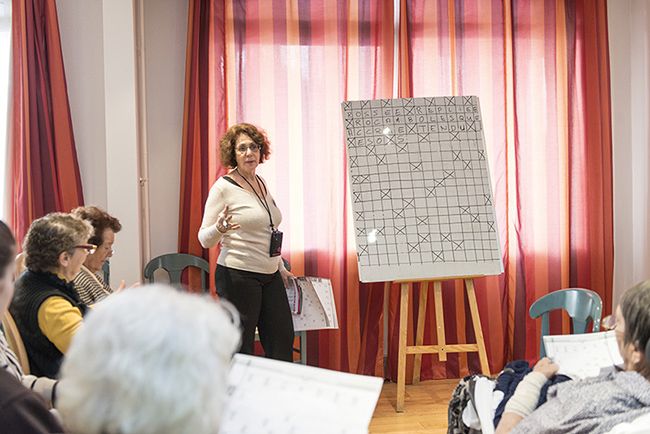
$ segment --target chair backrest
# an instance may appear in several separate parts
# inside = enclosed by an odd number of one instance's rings
[[[531,318],[535,319],[542,316],[542,328],[541,337],[545,336],[550,333],[549,320],[549,313],[554,310],[561,309],[565,310],[571,318],[573,331],[574,334],[581,334],[586,332],[587,324],[591,319],[593,326],[591,332],[598,332],[600,329],[600,325],[602,313],[602,302],[600,296],[595,292],[590,290],[578,288],[570,288],[552,292],[536,300],[530,307],[529,312]],[[545,357],[545,352],[543,342],[540,337],[540,357]]]
[[[22,252],[17,255],[16,254],[15,263],[15,278],[17,278],[24,272],[26,268],[25,263],[26,256],[24,252]]]
[[[24,374],[29,374],[30,372],[28,356],[21,337],[20,333],[16,324],[9,312],[7,311],[2,321],[2,325],[6,339],[10,349],[14,352],[20,364]]]
[[[107,259],[102,265],[103,277],[104,282],[108,285],[110,285],[110,263]]]
[[[195,267],[201,269],[201,288],[203,292],[209,292],[209,287],[207,284],[207,278],[209,274],[209,263],[205,260],[199,257],[193,255],[181,253],[171,253],[159,256],[150,260],[144,269],[144,278],[150,283],[154,282],[154,271],[162,267],[169,274],[170,284],[180,288],[182,284],[181,280],[181,276],[184,270],[189,267]]]

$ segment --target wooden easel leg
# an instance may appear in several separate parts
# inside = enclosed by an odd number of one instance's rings
[[[384,292],[383,315],[383,334],[382,338],[383,350],[383,365],[384,379],[390,379],[390,366],[388,354],[389,353],[388,349],[389,321],[389,304],[390,296],[391,282],[384,282]]]
[[[396,409],[397,412],[404,412],[405,388],[406,364],[407,327],[408,329],[408,314],[409,292],[410,288],[408,283],[401,283],[400,311],[399,328],[398,371],[397,392]]]
[[[428,293],[428,282],[420,282],[420,292],[417,322],[416,342],[415,346],[421,346],[423,343],[424,328],[426,316],[426,309]],[[413,384],[417,384],[420,382],[422,354],[419,353],[415,355],[413,374]]]
[[[474,329],[478,347],[479,359],[481,368],[483,375],[489,376],[490,374],[487,356],[478,309],[473,281],[472,279],[465,279],[466,287],[466,291],[467,295]]]
[[[438,346],[440,346],[440,350],[438,354],[440,361],[447,361],[447,354],[445,349],[446,341],[445,334],[444,315],[442,298],[441,291],[442,284],[441,281],[434,281],[434,292],[435,314],[436,320],[437,342]]]

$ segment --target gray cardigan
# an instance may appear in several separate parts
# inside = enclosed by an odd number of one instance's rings
[[[521,421],[512,431],[512,433],[605,433],[619,423],[631,421],[646,413],[650,413],[650,382],[637,372],[610,372],[600,376],[578,381],[570,381],[553,386],[549,389],[547,402]]]

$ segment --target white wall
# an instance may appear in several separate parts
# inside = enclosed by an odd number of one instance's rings
[[[608,2],[608,14],[613,131],[614,199],[614,234],[615,252],[614,275],[614,307],[623,291],[638,282],[650,278],[650,177],[648,173],[650,165],[650,137],[648,133],[650,114],[649,58],[650,50],[650,3],[646,0],[617,0]]]
[[[151,257],[165,253],[176,252],[178,247],[178,235],[180,182],[180,170],[183,118],[185,57],[187,33],[188,0],[144,0],[144,44],[146,99],[146,117],[148,153],[149,188],[151,247]]]
[[[121,220],[123,228],[117,239],[117,253],[111,261],[111,276],[113,280],[126,279],[127,283],[139,280],[143,264],[152,256],[177,251],[181,151],[188,0],[142,0],[144,17],[142,21],[136,20],[134,7],[139,0],[57,0],[61,37],[75,137],[86,204],[100,205]],[[137,116],[137,54],[144,57],[144,130],[138,131]],[[140,171],[138,166],[140,160],[145,160],[149,178],[142,188],[148,188],[150,221],[142,223],[144,204],[139,183]],[[139,54],[135,51],[139,21],[144,23],[143,49]],[[145,152],[138,148],[139,132],[146,141]],[[143,234],[141,227],[149,228],[149,234]],[[142,246],[148,238],[151,245]]]
[[[106,139],[104,93],[104,57],[102,0],[57,0],[57,8],[68,91],[73,127],[84,193],[85,203],[107,207],[107,176],[105,156],[106,152]]]
[[[72,118],[86,204],[95,204],[105,208],[122,221],[123,229],[117,238],[116,247],[118,253],[111,261],[111,277],[113,282],[123,279],[130,283],[140,280],[143,259],[141,241],[139,188],[136,81],[134,10],[132,0],[58,0],[57,6]]]

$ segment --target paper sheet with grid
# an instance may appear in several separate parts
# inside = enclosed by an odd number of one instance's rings
[[[348,155],[348,164],[360,279],[365,282],[422,279],[426,278],[501,274],[503,269],[478,98],[473,96],[346,101],[342,105]]]

